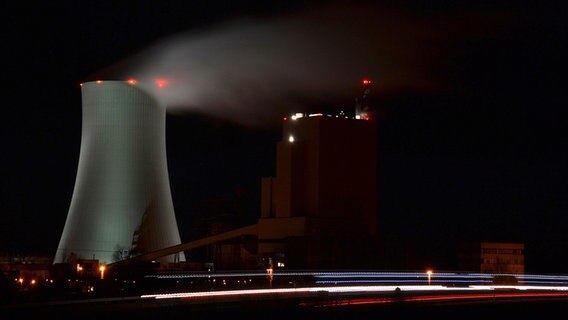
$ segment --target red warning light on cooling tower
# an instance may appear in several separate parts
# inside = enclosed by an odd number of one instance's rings
[[[155,79],[155,81],[154,81],[157,87],[162,88],[168,85],[168,81],[167,80],[162,78],[157,78],[159,79]]]
[[[367,79],[363,79],[365,80],[362,80],[362,83],[365,85],[370,85],[371,84],[371,80]]]
[[[138,82],[136,81],[138,80],[131,78],[127,80],[127,83],[133,85],[134,85]]]

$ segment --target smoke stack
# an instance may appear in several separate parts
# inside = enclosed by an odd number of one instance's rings
[[[157,100],[134,81],[98,81],[82,83],[82,131],[80,155],[74,191],[64,228],[53,263],[67,263],[72,253],[79,259],[96,259],[103,263],[110,263],[181,243],[170,192],[165,143],[165,109]],[[162,263],[185,261],[183,252],[178,255],[167,256],[161,259]]]

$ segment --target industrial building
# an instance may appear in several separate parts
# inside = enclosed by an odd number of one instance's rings
[[[376,125],[374,121],[319,114],[296,114],[283,120],[282,141],[277,144],[276,177],[262,178],[261,207],[261,216],[258,222],[258,254],[294,268],[351,267],[368,267],[376,241],[377,190],[376,175]]]
[[[484,273],[517,273],[521,274],[525,272],[525,248],[524,243],[484,242],[469,242],[460,244],[458,256],[461,270],[465,270]]]

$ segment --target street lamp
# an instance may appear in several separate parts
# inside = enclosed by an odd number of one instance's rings
[[[431,278],[433,271],[429,269],[429,270],[426,271],[427,276],[428,280],[428,285],[431,285]]]
[[[104,265],[100,265],[99,268],[100,274],[100,278],[101,280],[104,279],[104,275],[106,268],[107,267],[103,264]]]
[[[269,257],[269,264],[267,270],[266,268],[267,274],[267,275],[269,282],[269,287],[272,288],[273,274],[273,261],[271,257]]]

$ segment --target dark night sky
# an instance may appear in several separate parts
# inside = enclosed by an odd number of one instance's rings
[[[385,240],[411,239],[426,246],[430,255],[444,255],[449,244],[470,240],[525,242],[528,271],[568,273],[568,159],[566,125],[566,38],[565,8],[560,1],[499,1],[380,1],[360,2],[298,1],[267,1],[260,5],[252,1],[58,1],[2,4],[3,101],[2,112],[0,174],[0,251],[14,254],[55,253],[72,195],[80,146],[81,126],[80,82],[126,70],[148,70],[147,47],[183,53],[162,58],[175,66],[180,82],[186,70],[193,75],[193,101],[179,95],[167,119],[167,147],[172,196],[183,241],[197,237],[204,218],[219,210],[219,201],[241,197],[243,216],[252,221],[258,214],[260,177],[274,175],[275,144],[280,138],[280,118],[285,113],[326,109],[332,111],[352,107],[354,97],[359,94],[358,81],[367,76],[375,80],[370,102],[378,112],[379,229]]]

